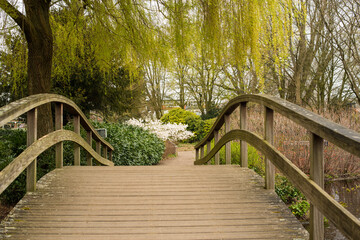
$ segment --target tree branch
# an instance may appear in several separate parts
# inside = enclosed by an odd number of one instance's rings
[[[17,24],[21,29],[22,30],[24,31],[27,24],[27,19],[25,15],[24,15],[19,11],[12,5],[6,0],[0,0],[0,8],[4,10]]]

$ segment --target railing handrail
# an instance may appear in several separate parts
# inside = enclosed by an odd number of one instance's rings
[[[89,144],[80,136],[73,131],[65,130],[57,130],[46,135],[36,141],[27,148],[17,157],[3,169],[0,173],[0,194],[31,164],[31,162],[46,150],[54,145],[63,141],[71,141],[76,143],[81,146],[93,157],[99,162],[105,165],[112,166],[115,164],[101,156],[91,148]]]
[[[306,198],[310,200],[311,206],[310,234],[312,239],[323,239],[323,214],[347,237],[351,239],[360,239],[360,221],[323,190],[324,180],[323,139],[325,139],[350,153],[360,157],[360,134],[343,126],[332,122],[320,116],[294,104],[279,98],[265,95],[241,95],[231,100],[223,109],[207,136],[195,146],[196,152],[196,160],[194,164],[203,164],[209,162],[215,155],[215,164],[219,164],[219,151],[222,146],[226,145],[225,158],[227,164],[232,163],[227,159],[231,157],[231,148],[230,141],[235,140],[241,140],[241,163],[243,167],[247,167],[247,142],[265,155],[265,183],[267,189],[274,189],[275,170],[274,165],[298,188],[302,191]],[[273,122],[274,110],[298,124],[307,129],[311,133],[310,152],[310,178],[283,155],[273,146]],[[265,128],[264,139],[246,130],[246,104],[249,102],[259,103],[265,107]],[[230,114],[240,105],[240,130],[230,130]],[[219,130],[225,123],[225,135],[219,140]],[[214,146],[211,150],[211,140],[214,139]],[[205,145],[207,146],[207,150],[206,154],[204,153]]]
[[[325,139],[343,149],[359,157],[360,157],[360,133],[333,122],[319,115],[290,102],[280,98],[263,94],[244,94],[231,99],[223,109],[209,132],[194,148],[198,148],[205,144],[206,142],[214,137],[214,130],[219,130],[224,123],[224,115],[229,115],[238,107],[240,103],[247,102],[252,102],[261,104],[279,113],[305,128],[311,132]]]
[[[92,132],[92,136],[94,140],[101,141],[103,145],[106,145],[109,149],[114,150],[113,146],[101,137],[78,106],[71,100],[61,95],[53,94],[36,94],[18,100],[11,103],[0,108],[0,127],[4,125],[10,121],[22,115],[30,110],[45,104],[55,102],[64,104],[64,109],[68,112],[72,114],[76,114],[80,115],[80,122],[84,129]]]
[[[0,194],[27,168],[26,191],[35,191],[37,179],[36,166],[36,158],[47,149],[56,144],[55,153],[56,168],[63,168],[63,141],[74,141],[74,165],[80,165],[80,145],[87,151],[87,165],[92,165],[92,157],[100,163],[106,165],[111,166],[115,165],[111,162],[113,147],[101,137],[87,119],[85,115],[75,103],[69,99],[63,96],[54,94],[37,94],[18,100],[0,108],[0,126],[1,126],[27,112],[27,148],[0,172]],[[37,140],[37,107],[51,103],[55,103],[55,131],[51,132]],[[63,125],[64,109],[74,116],[74,131],[63,130]],[[87,140],[83,139],[80,134],[80,125],[87,131]],[[96,153],[92,147],[93,138],[96,142]],[[108,152],[110,160],[107,160]],[[100,155],[103,151],[103,157]],[[101,152],[101,145],[103,149]]]

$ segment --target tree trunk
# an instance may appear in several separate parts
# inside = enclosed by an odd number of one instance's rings
[[[30,95],[42,93],[50,93],[52,84],[51,81],[51,73],[53,50],[53,40],[51,28],[49,20],[49,11],[50,1],[42,0],[24,0],[27,17],[30,23],[28,27],[24,29],[24,30],[28,45],[28,94]],[[43,106],[38,109],[38,136],[40,137],[53,130],[53,122],[52,118],[51,105],[49,104]]]

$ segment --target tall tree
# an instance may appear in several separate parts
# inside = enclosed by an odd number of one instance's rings
[[[51,0],[25,0],[23,3],[25,7],[26,13],[24,16],[22,13],[6,0],[0,0],[0,7],[13,19],[23,32],[27,41],[28,53],[28,64],[27,69],[28,85],[27,87],[29,95],[40,93],[49,93],[51,89],[51,73],[53,50],[53,39],[49,16],[50,4]],[[42,136],[52,129],[52,122],[50,105],[45,105],[47,106],[40,107],[38,112],[39,116],[39,135]]]

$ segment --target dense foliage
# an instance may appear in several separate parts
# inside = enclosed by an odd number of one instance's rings
[[[150,132],[139,127],[134,126],[130,125],[113,123],[95,123],[94,125],[98,128],[107,128],[107,136],[106,140],[114,147],[113,157],[113,161],[115,165],[154,165],[158,163],[161,159],[164,151],[164,142],[160,139],[154,134]]]
[[[214,123],[216,119],[216,118],[209,119],[205,120],[202,120],[201,117],[192,112],[179,108],[176,108],[171,110],[166,114],[164,114],[160,120],[164,123],[177,123],[186,124],[187,126],[187,130],[193,132],[195,136],[191,137],[188,142],[195,142],[201,140],[209,131]]]

